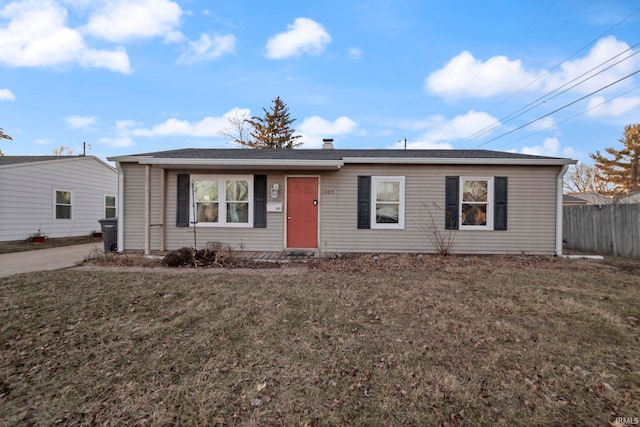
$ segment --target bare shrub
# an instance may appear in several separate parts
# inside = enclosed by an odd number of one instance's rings
[[[451,255],[454,247],[455,235],[452,230],[444,230],[437,226],[431,207],[425,204],[425,207],[428,213],[430,220],[430,225],[423,228],[423,230],[435,248],[437,253],[444,256]],[[442,211],[442,208],[436,203],[432,201],[431,205],[435,210]]]

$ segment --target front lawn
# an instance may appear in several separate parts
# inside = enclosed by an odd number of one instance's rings
[[[155,269],[148,272],[84,271],[67,270],[14,276],[0,280],[0,425],[308,425],[608,425],[619,417],[640,417],[640,275],[637,263],[608,264],[591,261],[536,257],[425,257],[422,261],[407,257],[382,257],[376,262],[367,257],[323,261],[298,274],[286,274],[286,268],[242,273],[210,270],[174,273]]]

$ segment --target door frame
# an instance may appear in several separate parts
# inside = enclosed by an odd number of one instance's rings
[[[284,237],[283,246],[285,250],[300,249],[312,249],[319,250],[320,246],[321,210],[321,201],[320,197],[321,179],[321,175],[311,175],[296,174],[292,175],[285,175],[284,212],[283,223],[284,221]],[[318,214],[317,223],[317,248],[291,248],[287,246],[288,230],[288,178],[317,178],[317,197],[318,203],[317,216]]]

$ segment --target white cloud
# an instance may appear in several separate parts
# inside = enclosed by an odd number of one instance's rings
[[[475,58],[470,52],[464,51],[450,60],[444,67],[430,74],[425,80],[424,87],[430,93],[447,97],[475,97],[484,98],[506,93],[510,93],[520,89],[538,77],[538,73],[525,70],[520,60],[510,60],[504,56],[495,56],[484,62]],[[529,89],[536,89],[533,84]]]
[[[76,63],[86,67],[97,67],[125,73],[131,72],[128,57],[123,47],[115,50],[96,50],[88,48],[80,32],[67,26],[67,10],[51,0],[27,0],[10,3],[0,10],[0,17],[10,20],[7,26],[0,26],[0,62],[17,67],[57,66]]]
[[[549,91],[557,88],[582,75],[587,71],[608,61],[611,57],[631,48],[628,44],[618,40],[612,35],[599,40],[590,50],[585,57],[562,63],[560,71],[552,73],[545,79],[545,89]],[[636,56],[622,62],[577,86],[575,90],[581,93],[589,93],[622,78],[636,70],[640,67],[640,59]],[[625,54],[606,64],[590,74],[594,74],[600,69],[608,67],[633,53],[630,51]],[[628,79],[617,84],[615,87],[619,88],[631,85],[632,81]],[[589,75],[579,78],[579,81],[586,79]]]
[[[401,127],[417,130],[428,130],[417,139],[419,140],[408,142],[408,148],[451,148],[450,143],[458,140],[471,137],[480,132],[485,132],[490,133],[489,129],[494,130],[500,126],[500,121],[496,118],[485,112],[477,112],[472,110],[463,115],[457,116],[450,120],[440,115],[428,117],[424,119],[411,122],[406,121],[401,123]],[[400,141],[393,146],[396,148],[402,148],[404,143]]]
[[[131,132],[134,127],[139,125],[139,123],[131,120],[117,120],[114,132],[115,136],[111,137],[104,137],[99,139],[100,143],[113,147],[129,147],[135,145],[135,143],[131,137]]]
[[[348,49],[348,55],[350,59],[357,60],[361,59],[363,55],[363,51],[361,49],[352,47]]]
[[[635,113],[636,116],[640,115],[640,97],[625,97],[614,99],[606,103],[604,97],[595,97],[590,100],[588,106],[589,110],[587,114],[594,117],[620,117],[629,113]]]
[[[562,148],[560,142],[557,138],[547,138],[543,141],[542,145],[530,147],[524,147],[521,149],[521,153],[524,154],[544,156],[557,157],[557,156],[572,157],[577,156],[579,153],[571,147],[566,147]]]
[[[542,131],[556,129],[557,127],[555,120],[550,116],[543,118],[529,125],[529,129],[533,131]]]
[[[183,12],[178,4],[169,0],[113,0],[106,2],[102,2],[99,7],[91,16],[84,30],[91,35],[113,42],[121,42],[138,38],[149,38],[159,36],[170,36],[179,23]]]
[[[15,95],[13,94],[11,90],[4,88],[0,90],[0,101],[12,101],[16,99]]]
[[[70,129],[85,129],[89,128],[96,123],[97,119],[95,116],[66,116],[65,119],[66,126]]]
[[[216,59],[226,53],[232,53],[235,51],[236,37],[233,35],[226,35],[222,36],[218,35],[213,35],[201,34],[200,39],[193,41],[189,41],[187,49],[179,58],[177,62],[188,64]]]
[[[358,129],[358,123],[346,116],[342,116],[332,121],[324,119],[318,116],[313,116],[304,119],[298,128],[296,133],[302,135],[303,148],[320,148],[322,145],[322,139],[328,137],[347,135],[353,133]]]
[[[162,123],[149,128],[137,128],[131,130],[131,135],[144,137],[171,136],[206,137],[220,137],[220,131],[227,129],[229,126],[229,118],[250,116],[250,111],[247,109],[240,109],[234,108],[220,117],[206,117],[199,121],[193,122],[171,118]]]
[[[122,47],[118,47],[111,51],[103,51],[91,49],[87,49],[83,51],[79,58],[79,62],[83,67],[106,68],[110,70],[126,74],[130,73],[132,71],[128,56],[125,49]]]
[[[299,56],[304,53],[314,55],[321,53],[331,41],[331,36],[327,32],[322,25],[308,18],[297,18],[294,23],[287,26],[288,30],[272,37],[268,40],[266,48],[267,50],[266,57],[273,59],[282,59],[294,56]]]
[[[465,51],[454,57],[446,64],[426,77],[424,87],[427,92],[444,97],[459,98],[468,97],[483,98],[514,93],[520,90],[543,90],[547,92],[555,90],[575,79],[584,80],[598,71],[631,54],[631,51],[582,77],[585,72],[606,62],[613,56],[627,50],[630,46],[612,36],[608,36],[599,40],[584,57],[562,63],[557,71],[527,69],[520,60],[512,60],[504,56],[495,56],[483,61],[475,58],[472,53]],[[633,57],[616,65],[603,73],[593,77],[573,89],[580,93],[589,93],[630,74],[640,66],[640,58]],[[618,87],[630,86],[633,82],[629,79],[616,85]]]

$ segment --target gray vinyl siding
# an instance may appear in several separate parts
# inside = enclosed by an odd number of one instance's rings
[[[165,249],[169,250],[194,246],[194,227],[176,227],[176,205],[177,175],[181,173],[194,174],[249,175],[264,173],[264,171],[236,171],[188,170],[166,170],[165,197],[160,194],[163,169],[151,168],[151,224],[157,224],[151,228],[151,251],[160,250],[160,233],[165,232]],[[197,227],[195,239],[197,248],[205,248],[208,242],[220,242],[229,246],[234,250],[259,251],[278,251],[283,249],[284,241],[284,213],[267,213],[267,228],[217,227]],[[124,163],[125,177],[125,230],[124,234],[125,250],[144,250],[144,200],[145,178],[144,166],[134,164]],[[267,188],[270,189],[277,182],[280,186],[278,198],[271,198],[269,193],[267,201],[284,203],[284,173],[267,174]],[[165,218],[160,217],[160,207],[163,197],[165,201]]]
[[[22,240],[39,230],[50,238],[82,236],[100,229],[99,219],[104,218],[104,195],[117,196],[117,172],[93,157],[87,156],[58,160],[16,164],[0,168],[0,241]],[[72,219],[55,219],[55,190],[72,191]]]
[[[554,166],[503,166],[431,165],[409,166],[367,165],[346,165],[338,171],[265,171],[165,170],[151,167],[151,224],[164,224],[151,228],[151,250],[160,250],[160,233],[165,232],[166,250],[195,245],[193,227],[176,227],[176,197],[177,177],[179,173],[237,175],[267,174],[267,187],[269,191],[275,182],[281,186],[276,200],[268,196],[268,202],[281,202],[285,211],[285,177],[290,176],[319,176],[320,190],[319,249],[324,252],[417,252],[432,253],[437,251],[430,238],[434,225],[439,233],[450,233],[444,230],[445,176],[508,176],[508,227],[507,231],[464,230],[454,231],[453,253],[522,253],[555,254],[556,177],[561,168]],[[380,176],[405,176],[405,230],[357,229],[357,175]],[[260,251],[279,251],[285,248],[285,213],[267,213],[267,228],[198,227],[196,231],[197,247],[201,248],[214,241],[229,245],[235,250]],[[145,177],[144,166],[124,163],[125,176],[125,250],[144,250],[144,199]],[[162,172],[166,174],[166,195],[160,194]],[[160,205],[165,199],[165,218],[160,218]]]
[[[508,176],[508,231],[458,230],[454,232],[453,253],[523,253],[554,254],[555,248],[556,177],[560,167],[505,166],[501,167],[483,166],[409,166],[347,165],[338,172],[324,174],[322,178],[322,189],[333,190],[334,195],[321,195],[321,223],[320,250],[331,252],[437,252],[429,236],[433,236],[434,223],[438,233],[450,233],[444,230],[445,177],[449,175],[456,176]],[[405,230],[357,229],[357,175],[386,176],[405,176]]]

